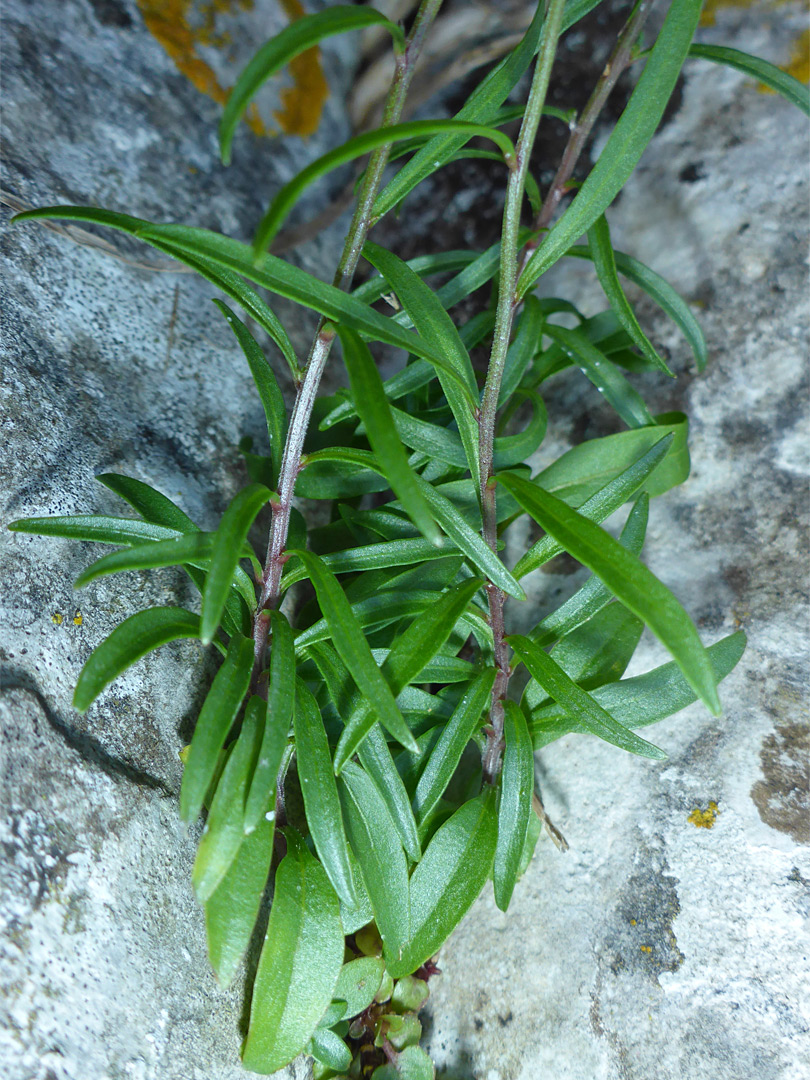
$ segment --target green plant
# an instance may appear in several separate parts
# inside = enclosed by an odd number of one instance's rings
[[[424,0],[408,36],[368,8],[332,8],[295,24],[259,52],[232,95],[221,126],[224,156],[241,112],[261,82],[299,52],[327,35],[378,22],[391,31],[398,62],[383,127],[321,158],[277,194],[251,248],[206,231],[81,208],[46,208],[19,218],[71,218],[121,228],[191,266],[242,307],[275,342],[297,381],[297,397],[290,415],[259,345],[226,304],[216,301],[245,352],[267,416],[269,455],[244,454],[251,483],[235,497],[215,533],[204,533],[164,496],[130,477],[101,477],[141,518],[44,518],[12,523],[17,530],[103,541],[121,548],[88,567],[77,584],[114,572],[182,564],[203,593],[200,614],[163,607],[132,615],[96,649],[81,673],[74,704],[84,711],[114,677],[146,652],[177,637],[196,637],[224,654],[185,757],[180,813],[191,823],[208,810],[194,871],[194,887],[205,909],[211,961],[223,984],[233,978],[256,925],[268,876],[274,881],[268,931],[255,981],[244,1064],[268,1073],[307,1049],[325,1077],[375,1066],[375,1078],[431,1076],[417,1021],[436,951],[492,876],[497,904],[504,909],[538,838],[532,751],[570,732],[591,733],[635,754],[664,756],[635,732],[699,698],[717,712],[717,685],[741,656],[744,636],[737,633],[705,649],[682,606],[639,560],[650,498],[685,480],[689,467],[684,416],[654,417],[621,370],[669,369],[641,328],[621,288],[619,272],[641,285],[678,322],[702,367],[707,353],[699,327],[684,302],[654,273],[612,247],[605,212],[633,170],[658,123],[688,54],[742,66],[808,109],[806,90],[762,61],[691,43],[701,4],[675,0],[649,54],[637,48],[650,5],[636,5],[588,105],[573,123],[568,147],[544,200],[527,172],[559,37],[599,0],[541,4],[523,42],[483,81],[454,121],[399,122],[416,52],[440,5]],[[494,143],[504,160],[507,194],[501,243],[489,251],[441,253],[406,262],[366,239],[370,227],[479,135]],[[343,257],[332,286],[264,252],[288,210],[310,179],[370,151]],[[577,446],[533,477],[526,463],[545,436],[544,381],[578,366],[623,419],[627,431]],[[564,549],[595,576],[525,636],[506,633],[507,599],[523,601],[522,579]],[[648,59],[634,94],[596,165],[556,224],[551,222],[596,119],[621,70],[644,55]],[[533,296],[536,280],[563,255],[592,260],[610,307],[586,320],[567,300]],[[247,280],[306,305],[322,316],[309,358],[301,366],[282,325]],[[635,679],[621,680],[645,622],[669,649],[674,661]],[[526,513],[546,532],[510,571],[499,555],[505,530]],[[348,371],[349,391],[316,404],[319,379],[336,336]],[[515,145],[500,129],[517,115],[505,102],[536,54],[538,61]],[[402,371],[382,383],[368,342],[398,346],[412,357]],[[330,524],[309,529],[291,502],[294,493],[334,505]],[[252,522],[269,502],[273,519],[266,560],[261,564],[247,541]],[[314,595],[291,623],[280,607],[290,589],[308,580]],[[487,284],[492,295],[460,326],[447,311]],[[412,155],[385,187],[381,183],[392,145]],[[618,541],[599,524],[630,501],[632,506]],[[530,677],[520,703],[509,697],[511,676],[521,664]],[[361,254],[378,274],[349,292]],[[480,380],[469,355],[475,346],[489,347],[489,362]],[[385,317],[372,304],[391,293],[401,310]],[[440,272],[455,275],[434,292],[423,279]],[[532,227],[520,227],[525,196],[532,208]]]

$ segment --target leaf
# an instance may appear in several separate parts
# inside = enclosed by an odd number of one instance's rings
[[[209,564],[214,534],[197,532],[187,534],[170,540],[156,541],[116,551],[95,561],[77,577],[73,587],[80,588],[102,576],[114,573],[188,564],[197,567],[207,569]]]
[[[688,304],[664,278],[638,260],[627,254],[614,250],[614,258],[618,271],[645,291],[677,325],[688,342],[694,354],[698,371],[704,370],[708,359],[708,351],[706,341],[699,323],[693,314]],[[575,246],[568,249],[566,256],[591,259],[591,249],[585,246]]]
[[[229,986],[251,939],[267,881],[273,852],[274,822],[261,820],[250,836],[245,836],[234,860],[221,882],[205,904],[205,918],[209,957],[219,982],[225,989]]]
[[[518,321],[514,338],[507,352],[498,400],[499,407],[507,402],[519,385],[531,361],[541,345],[545,315],[538,297],[528,296],[525,301],[523,311]]]
[[[132,615],[117,627],[93,652],[85,663],[79,676],[73,698],[73,707],[83,714],[107,685],[129,667],[148,653],[171,641],[183,638],[200,638],[200,622],[196,615],[178,607],[156,607]]]
[[[385,956],[387,969],[394,978],[412,973],[435,953],[458,924],[481,891],[492,869],[497,837],[497,820],[495,810],[495,791],[491,788],[482,795],[468,801],[436,832],[410,880],[411,934],[406,947],[398,957]]]
[[[266,1074],[282,1068],[302,1051],[329,1005],[342,966],[344,943],[338,900],[323,869],[292,830],[287,830],[288,852],[276,871],[274,895],[267,932],[253,987],[249,1030],[243,1053],[243,1064],[246,1069]]]
[[[418,256],[407,260],[407,266],[421,277],[427,277],[432,275],[457,272],[475,259],[475,252],[464,250],[457,250],[432,253]],[[368,304],[374,303],[390,292],[390,286],[382,275],[375,275],[352,290],[352,296]],[[392,153],[390,161],[395,157]]]
[[[287,414],[282,394],[272,370],[258,344],[245,326],[230,310],[224,303],[214,299],[213,302],[225,317],[240,345],[247,361],[265,413],[274,478],[273,488],[277,482],[287,431]]]
[[[695,702],[698,698],[674,663],[668,663],[642,675],[606,685],[593,691],[592,698],[625,727],[639,727],[658,722]],[[535,749],[539,749],[569,732],[581,730],[579,723],[555,703],[532,711],[528,719]],[[743,653],[746,641],[744,633],[738,631],[707,648],[717,682],[721,681],[736,665]]]
[[[586,691],[579,687],[551,657],[528,638],[518,635],[507,636],[507,641],[541,687],[563,707],[567,713],[592,734],[628,752],[659,760],[666,760],[666,754],[656,746],[642,739],[621,724]]]
[[[609,605],[561,639],[552,651],[553,658],[571,678],[585,689],[590,691],[601,685],[620,679],[631,659],[639,642],[643,629],[643,622],[621,605],[615,603]]]
[[[507,700],[504,704],[504,730],[505,746],[501,779],[501,790],[498,813],[497,843],[494,860],[493,878],[496,904],[503,911],[507,910],[518,875],[532,811],[532,798],[534,790],[534,761],[532,744],[524,714],[515,702]]]
[[[407,791],[397,770],[390,750],[380,727],[374,723],[358,748],[358,756],[362,766],[375,783],[382,795],[409,859],[415,863],[422,855],[416,826]]]
[[[318,1028],[313,1034],[308,1046],[307,1051],[320,1063],[327,1066],[330,1070],[341,1071],[348,1069],[352,1062],[352,1054],[345,1042],[333,1031],[327,1028]]]
[[[348,761],[340,776],[338,783],[349,840],[360,867],[383,944],[389,971],[391,957],[397,958],[409,936],[410,916],[407,864],[398,834],[381,794],[373,782],[359,766]]]
[[[373,1001],[381,985],[385,970],[383,959],[368,955],[343,964],[333,995],[334,1001],[342,1001],[346,1003],[345,1018],[349,1019],[363,1012]]]
[[[178,530],[157,525],[141,520],[98,515],[72,515],[21,519],[9,523],[8,527],[11,531],[97,542],[129,545],[178,538],[181,534]]]
[[[353,397],[373,450],[389,483],[417,528],[436,546],[442,546],[442,537],[418,485],[397,432],[377,368],[368,348],[354,331],[338,327],[338,332],[343,348],[344,361],[348,371]]]
[[[96,476],[96,480],[130,504],[146,521],[185,533],[199,532],[198,527],[185,513],[163,494],[150,486],[134,478],[119,474],[107,473]]]
[[[674,596],[640,561],[597,525],[543,490],[514,475],[502,474],[498,478],[534,519],[572,556],[595,573],[623,604],[641,618],[670,652],[689,683],[712,712],[718,716],[720,708],[713,672],[706,651],[690,618]]]
[[[296,554],[304,563],[316,592],[319,604],[330,630],[335,648],[382,724],[403,746],[416,750],[416,744],[395,702],[391,690],[374,661],[364,635],[350,604],[333,574],[318,556],[303,550],[295,550],[290,554]]]
[[[588,231],[589,246],[598,278],[613,311],[624,328],[645,357],[657,368],[669,375],[673,374],[664,360],[658,353],[643,331],[639,324],[634,311],[623,290],[619,279],[615,255],[612,244],[608,222],[603,213],[598,217]]]
[[[264,733],[258,758],[244,806],[244,831],[248,835],[268,813],[274,813],[277,777],[287,742],[292,719],[294,695],[295,660],[291,630],[285,616],[276,610],[271,612],[272,643],[266,705],[260,698],[251,698],[249,705],[262,710],[264,717]]]
[[[339,799],[327,737],[316,701],[304,683],[296,679],[294,722],[296,756],[308,827],[318,855],[336,892],[344,903],[352,905],[356,902]]]
[[[219,625],[227,597],[249,529],[261,508],[274,496],[264,485],[251,484],[236,495],[224,513],[214,537],[210,568],[206,578],[202,601],[201,624],[201,634],[204,645],[211,641]],[[251,606],[255,608],[255,595]]]
[[[568,600],[539,623],[529,636],[539,646],[544,647],[572,631],[603,609],[614,597],[595,574]],[[634,554],[639,555],[642,549],[648,520],[649,496],[643,493],[635,503],[619,538],[619,542]]]
[[[517,297],[522,298],[536,282],[595,221],[606,210],[633,172],[644,150],[657,129],[689,49],[700,15],[702,0],[672,0],[663,25],[640,78],[620,118],[593,168],[568,208],[546,236],[521,273],[517,288]]]
[[[562,346],[563,350],[574,361],[630,428],[652,426],[655,422],[643,400],[610,360],[578,330],[570,330],[552,323],[546,323],[545,332]]]
[[[371,596],[350,606],[357,627],[361,630],[380,629],[404,618],[419,615],[435,601],[434,592],[427,590],[411,590],[401,593],[385,593]],[[295,642],[296,652],[310,648],[312,644],[333,638],[332,627],[327,619],[321,619],[297,635]]]
[[[467,689],[448,722],[443,727],[437,742],[425,764],[417,785],[412,804],[419,828],[427,822],[453,776],[466,746],[482,725],[482,713],[489,702],[495,675],[495,668],[488,668],[479,674]]]
[[[760,81],[810,116],[810,89],[798,79],[765,60],[735,49],[722,46],[702,44],[692,44],[688,51],[688,57],[708,60],[734,68]]]
[[[458,334],[455,325],[436,294],[404,262],[388,251],[367,241],[362,254],[388,281],[421,337],[436,344],[470,395],[464,397],[454,381],[447,378],[441,369],[437,371],[440,383],[457,424],[471,474],[476,486],[481,482],[478,455],[478,425],[468,400],[478,401],[478,389],[469,355]]]
[[[327,173],[380,147],[423,134],[429,135],[440,132],[460,132],[465,142],[475,137],[490,139],[502,150],[504,160],[510,169],[515,167],[515,149],[510,139],[496,128],[453,120],[432,119],[391,124],[357,135],[313,161],[284,185],[273,200],[258,226],[253,246],[257,255],[266,250],[305,188]]]
[[[410,1045],[397,1054],[395,1063],[388,1063],[375,1069],[370,1080],[435,1080],[435,1070],[432,1062],[426,1051],[418,1046]]]
[[[251,773],[256,760],[263,731],[264,714],[261,699],[253,698],[247,709],[240,734],[230,751],[227,762],[217,784],[193,868],[192,881],[198,899],[203,903],[210,898],[227,873],[237,855],[244,838],[244,804]],[[258,707],[251,704],[258,701]]]
[[[671,435],[658,440],[646,453],[577,508],[579,516],[598,522],[603,521],[636,492],[668,453],[672,437]],[[541,538],[519,561],[514,570],[515,577],[520,578],[547,562],[565,548],[549,530],[548,535]],[[542,480],[542,474],[530,485],[540,491],[538,482]]]
[[[335,574],[348,573],[416,564],[422,564],[430,560],[445,559],[453,556],[454,550],[448,543],[440,550],[429,540],[417,538],[413,539],[394,540],[352,548],[322,556],[323,563]],[[298,565],[286,569],[282,581],[282,590],[308,577],[305,565]]]
[[[515,394],[530,403],[532,411],[531,419],[522,432],[513,435],[499,436],[494,439],[494,466],[498,469],[519,465],[532,455],[539,447],[545,436],[547,425],[547,412],[542,398],[535,391],[518,389]]]
[[[250,102],[264,82],[296,57],[329,36],[372,26],[380,26],[389,31],[399,52],[404,46],[404,38],[400,28],[372,8],[359,8],[349,5],[332,7],[313,15],[298,18],[261,47],[244,70],[231,91],[220,123],[219,134],[221,155],[224,164],[229,164],[232,139],[239,120]]]
[[[234,636],[229,643],[227,654],[213,681],[198,718],[185,766],[180,795],[180,817],[188,823],[195,821],[203,805],[203,801],[216,769],[218,757],[247,692],[253,665],[253,643],[251,639]]]
[[[433,598],[433,605],[425,610],[395,641],[381,669],[381,676],[394,695],[398,695],[418,674],[424,667],[426,662],[439,651],[482,583],[479,579],[471,579],[452,588],[440,596]],[[348,720],[339,740],[335,753],[335,768],[338,773],[355,752],[372,728],[375,716],[373,704],[370,700],[368,706],[356,710]],[[409,749],[417,749],[415,742]]]

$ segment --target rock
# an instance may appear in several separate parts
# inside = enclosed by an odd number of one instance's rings
[[[207,965],[202,914],[189,886],[196,836],[180,828],[176,802],[181,772],[178,751],[187,741],[213,668],[197,643],[169,644],[115,683],[82,718],[70,706],[77,674],[93,648],[127,615],[153,604],[194,604],[194,593],[176,570],[105,579],[74,595],[71,581],[104,547],[0,533],[3,738],[3,884],[0,918],[8,934],[0,963],[3,1074],[10,1080],[221,1079],[238,1077],[243,1005],[239,992],[221,993]],[[2,523],[24,516],[95,512],[129,515],[126,506],[93,480],[96,473],[119,471],[151,483],[179,502],[203,527],[211,528],[244,478],[237,442],[245,433],[261,438],[263,418],[243,357],[210,298],[216,291],[192,275],[142,268],[167,265],[161,254],[110,230],[95,233],[122,256],[117,258],[30,223],[3,230],[4,307]],[[349,38],[335,39],[323,51],[332,92],[319,133],[311,139],[267,140],[240,128],[229,170],[218,161],[216,129],[222,107],[195,88],[145,26],[142,13],[161,7],[143,0],[9,0],[4,9],[5,189],[24,206],[73,202],[209,226],[248,240],[271,194],[308,160],[349,136],[343,101],[352,65]],[[260,41],[286,24],[281,8],[270,0],[236,6],[216,24],[239,44],[224,51],[200,44],[198,54],[224,86],[233,79]],[[336,226],[295,255],[305,267],[327,278],[338,259],[342,230]],[[298,349],[306,349],[310,323],[299,311],[276,304]],[[300,208],[304,219],[320,211],[327,186]],[[269,350],[285,390],[290,388],[281,357]],[[264,116],[279,104],[270,88]]]
[[[806,256],[808,134],[806,117],[741,75],[695,60],[687,68],[682,104],[649,147],[639,169],[609,215],[615,245],[657,268],[692,302],[709,339],[711,359],[705,373],[697,376],[688,348],[675,329],[642,299],[638,309],[653,338],[668,349],[679,379],[646,378],[639,383],[656,411],[681,408],[690,415],[693,473],[686,485],[653,502],[645,558],[679,596],[710,643],[741,625],[749,636],[748,650],[720,690],[725,715],[715,720],[697,705],[649,730],[648,736],[670,755],[661,765],[630,757],[589,738],[571,735],[538,754],[538,776],[548,812],[571,845],[563,856],[544,838],[506,916],[497,910],[489,889],[439,956],[442,976],[432,981],[430,1051],[447,1080],[684,1080],[801,1077],[810,1058],[806,1005],[810,973],[807,936],[810,890],[807,693],[807,338],[809,320]],[[587,381],[570,376],[551,384],[547,400],[553,430],[538,454],[538,468],[577,440],[616,431],[615,422]],[[785,63],[805,17],[783,6],[777,13],[723,10],[703,37]],[[545,292],[574,299],[589,315],[605,306],[588,265],[572,259],[550,274]],[[582,580],[536,573],[533,611],[519,615],[529,625]],[[645,637],[631,674],[663,662],[661,648]]]

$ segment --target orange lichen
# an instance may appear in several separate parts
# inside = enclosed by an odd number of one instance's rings
[[[706,809],[702,810],[698,807],[694,808],[686,819],[697,828],[711,829],[714,825],[719,812],[718,807],[716,802],[710,801]]]
[[[784,70],[804,84],[810,83],[810,29],[806,29],[796,39],[793,46],[790,61]]]
[[[83,617],[82,613],[78,610],[76,610],[75,614],[72,621],[75,626],[81,626],[83,623]]]
[[[648,945],[641,945],[639,950],[645,953],[652,953],[652,947]]]
[[[282,110],[273,113],[284,133],[310,136],[317,130],[329,89],[320,64],[320,48],[314,46],[294,58],[289,65],[289,71],[295,84],[281,91]],[[303,16],[305,12],[300,0],[278,0],[292,22]]]
[[[58,626],[62,624],[63,620],[62,614],[58,612],[54,612],[51,617],[53,623]]]

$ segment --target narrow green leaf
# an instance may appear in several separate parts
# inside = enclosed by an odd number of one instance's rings
[[[200,638],[200,619],[189,611],[175,607],[156,607],[131,615],[97,646],[84,665],[78,679],[73,698],[73,707],[83,714],[107,685],[129,667],[148,653],[171,641],[183,638]]]
[[[371,1004],[380,988],[385,971],[384,963],[381,958],[373,956],[364,956],[343,965],[333,995],[333,1000],[346,1002],[344,1017],[349,1019],[361,1013]]]
[[[381,794],[374,783],[360,767],[349,761],[339,777],[339,788],[349,840],[359,864],[383,944],[387,965],[390,971],[390,957],[397,958],[409,937],[410,915],[407,864],[399,836]]]
[[[523,311],[518,321],[514,338],[509,347],[505,362],[498,403],[499,407],[507,402],[519,385],[531,361],[541,346],[545,315],[538,297],[528,296],[525,302]]]
[[[97,560],[77,577],[73,587],[80,588],[100,577],[115,573],[187,564],[205,569],[209,566],[214,534],[197,532],[188,534],[172,539],[153,542],[119,550]]]
[[[467,802],[436,832],[410,880],[411,935],[407,945],[398,957],[386,955],[386,968],[394,978],[412,973],[436,952],[464,916],[482,889],[492,869],[497,838],[497,820],[495,806],[495,790],[490,788],[482,795]]]
[[[216,531],[211,556],[211,562],[203,594],[201,620],[201,633],[204,644],[211,641],[219,625],[226,600],[248,532],[260,509],[274,496],[264,485],[251,484],[236,495],[227,508]]]
[[[530,259],[518,280],[517,295],[520,299],[532,288],[541,275],[561,257],[575,240],[585,232],[608,207],[633,172],[644,150],[657,129],[689,49],[700,15],[703,0],[672,0],[666,18],[640,78],[623,113],[610,136],[596,163],[569,207],[547,235]]]
[[[431,560],[445,559],[455,554],[449,543],[439,550],[431,541],[420,538],[415,539],[395,540],[352,548],[322,556],[323,561],[334,574],[339,574],[424,563]],[[307,571],[304,565],[298,564],[286,569],[282,581],[282,589],[307,578]]]
[[[130,504],[146,521],[185,533],[198,532],[198,526],[178,507],[167,497],[150,486],[134,478],[119,474],[107,473],[96,476],[96,480]]]
[[[510,168],[514,168],[515,154],[514,145],[508,137],[497,129],[483,125],[454,120],[431,119],[392,124],[359,134],[313,161],[281,188],[260,222],[254,241],[254,250],[258,255],[267,248],[306,187],[329,172],[382,146],[393,144],[402,139],[445,132],[460,133],[466,142],[475,137],[490,139],[502,150],[504,160]]]
[[[655,723],[678,712],[697,700],[697,696],[674,663],[668,663],[640,676],[608,684],[593,691],[592,698],[625,727],[640,727]],[[578,721],[555,703],[531,711],[529,723],[535,749],[539,749],[569,732],[584,730]],[[710,646],[707,650],[718,683],[725,678],[738,662],[745,648],[745,635],[739,631]]]
[[[374,661],[362,630],[351,607],[334,575],[318,556],[303,550],[291,551],[303,561],[315,589],[322,612],[329,627],[335,648],[383,726],[405,747],[416,750],[416,744],[395,702],[391,690]]]
[[[495,677],[495,668],[489,668],[480,673],[467,689],[448,722],[442,729],[438,740],[425,764],[417,785],[412,804],[420,828],[430,817],[457,767],[465,748],[482,723],[482,714],[489,701]]]
[[[553,658],[528,638],[518,635],[510,635],[507,640],[521,661],[525,664],[533,679],[579,723],[592,734],[628,752],[659,760],[666,760],[666,754],[656,746],[642,739],[620,723],[591,696],[571,679]]]
[[[99,515],[72,515],[61,517],[37,517],[17,520],[10,523],[7,528],[11,531],[97,542],[129,545],[178,538],[181,534],[178,530],[157,525],[141,520]]]
[[[673,436],[665,435],[635,462],[578,507],[578,515],[596,522],[603,521],[636,492],[662,461],[668,452]],[[519,561],[514,570],[515,577],[520,578],[542,565],[565,548],[551,531],[547,529],[548,535],[541,538]],[[543,478],[541,473],[529,486],[538,491]]]
[[[269,814],[274,814],[277,778],[291,726],[294,696],[295,660],[291,630],[285,616],[275,610],[271,612],[272,644],[266,705],[261,698],[252,698],[248,706],[262,709],[265,719],[263,740],[244,808],[244,830],[247,835]]]
[[[214,679],[197,721],[184,771],[180,797],[180,813],[183,820],[190,823],[196,820],[216,769],[218,757],[247,692],[253,664],[253,643],[251,639],[234,636],[229,643],[227,654]]]
[[[729,47],[701,44],[691,44],[688,53],[689,57],[707,60],[734,68],[758,80],[810,116],[810,89],[798,79],[763,59]]]
[[[215,304],[224,316],[232,330],[246,358],[265,413],[274,477],[278,478],[287,430],[287,414],[282,394],[274,374],[260,347],[247,328],[224,303],[214,299]]]
[[[422,855],[416,826],[407,791],[397,770],[390,750],[380,727],[374,723],[358,748],[358,757],[364,769],[374,782],[382,795],[409,859],[416,863]]]
[[[232,140],[239,120],[250,102],[264,82],[303,52],[330,36],[371,26],[381,26],[389,31],[398,50],[405,46],[401,29],[374,9],[346,5],[332,7],[320,12],[297,19],[261,47],[241,74],[231,91],[220,123],[219,136],[222,159],[226,165],[230,162]]]
[[[335,890],[344,903],[352,905],[356,902],[347,850],[347,846],[337,789],[327,737],[316,701],[304,683],[299,678],[296,682],[294,720],[296,757],[308,826],[318,855]]]
[[[449,362],[475,401],[478,396],[478,389],[469,355],[459,336],[458,331],[439,298],[420,277],[409,268],[406,263],[384,249],[367,241],[363,250],[364,257],[386,278],[420,336],[435,343]],[[438,377],[457,424],[471,474],[476,485],[481,481],[478,456],[478,425],[468,397],[463,396],[456,384],[439,369]]]
[[[618,681],[626,669],[638,645],[643,629],[643,622],[621,604],[614,603],[609,605],[564,637],[552,650],[553,658],[573,680],[585,689],[590,691],[605,683]]]
[[[409,516],[425,537],[437,546],[442,546],[442,537],[418,485],[399,437],[377,368],[367,346],[354,331],[338,327],[345,362],[356,407],[362,420],[372,448],[387,479]]]
[[[531,419],[522,431],[513,435],[497,436],[494,440],[494,464],[496,469],[508,468],[522,463],[538,449],[545,436],[547,425],[547,412],[542,398],[536,391],[525,389],[517,389],[514,394],[530,403],[532,411]]]
[[[468,265],[476,257],[474,252],[463,250],[456,250],[426,254],[407,260],[408,267],[422,278],[437,274],[454,273]],[[352,296],[368,304],[374,303],[390,292],[390,286],[382,275],[375,275],[352,290]]]
[[[579,331],[568,329],[549,322],[545,327],[545,331],[551,338],[559,343],[564,351],[581,369],[629,427],[639,427],[656,424],[642,398],[607,357]]]
[[[273,851],[274,823],[261,820],[251,835],[245,837],[231,866],[214,892],[205,903],[205,920],[209,957],[219,983],[225,988],[229,986],[246,951],[255,927],[270,868]]]
[[[613,599],[613,595],[597,576],[593,575],[572,597],[540,622],[529,636],[538,646],[545,647],[574,630],[600,611]],[[647,526],[649,507],[649,496],[644,492],[635,503],[619,538],[619,543],[638,557],[642,549]]]
[[[362,630],[380,629],[402,619],[419,615],[427,609],[435,600],[435,594],[428,590],[410,590],[406,593],[392,594],[387,592],[369,597],[350,606],[354,620],[353,625]],[[295,641],[296,652],[300,653],[304,649],[309,649],[314,643],[334,639],[332,625],[325,617],[297,635]]]
[[[507,910],[518,875],[532,811],[532,798],[534,790],[534,761],[532,744],[524,714],[515,702],[507,700],[504,704],[504,733],[505,743],[498,814],[497,843],[494,860],[493,879],[496,904],[503,911]]]
[[[324,870],[292,830],[287,830],[288,854],[282,859],[275,876],[274,895],[267,932],[253,988],[249,1031],[243,1053],[243,1064],[246,1069],[265,1074],[281,1069],[302,1051],[329,1005],[342,967],[344,944],[339,903]]]
[[[596,573],[617,598],[644,621],[670,652],[689,682],[713,714],[719,714],[720,706],[712,668],[695,626],[677,599],[639,560],[596,524],[541,489],[514,475],[502,474],[498,479],[541,526],[576,559]]]
[[[204,904],[213,894],[231,867],[244,839],[244,805],[251,773],[256,760],[263,731],[263,710],[254,706],[247,708],[239,737],[231,749],[227,762],[218,781],[196,857],[192,875],[192,882],[198,899]]]
[[[381,676],[394,695],[398,695],[417,675],[446,642],[456,624],[482,583],[479,579],[471,579],[450,589],[439,597],[433,597],[433,603],[394,642],[381,670]],[[356,751],[370,731],[375,721],[374,705],[370,700],[368,705],[357,709],[347,721],[335,752],[335,769],[339,772]],[[417,749],[415,743],[408,749]]]
[[[656,350],[643,331],[620,283],[614,250],[612,245],[608,222],[603,213],[598,217],[588,231],[589,246],[598,278],[610,305],[621,324],[647,359],[666,374],[673,374],[664,360]]]

